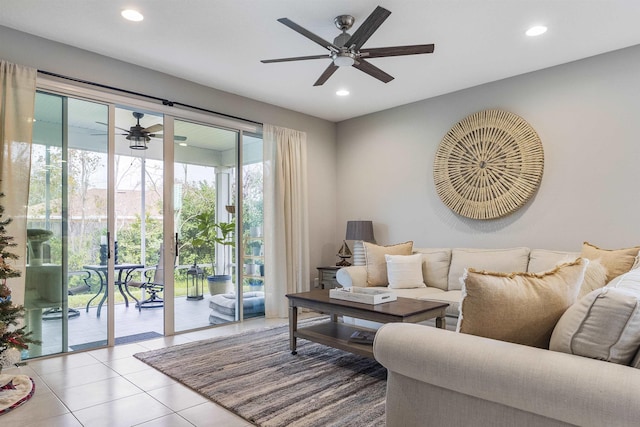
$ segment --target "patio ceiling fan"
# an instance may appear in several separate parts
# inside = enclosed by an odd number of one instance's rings
[[[144,150],[148,149],[147,143],[152,138],[162,138],[163,134],[156,132],[162,132],[163,125],[158,123],[145,128],[140,125],[140,119],[144,117],[144,113],[136,112],[132,112],[133,117],[136,119],[136,124],[127,129],[115,126],[115,128],[125,132],[117,135],[127,136],[125,138],[131,142],[129,146],[131,149]],[[181,136],[174,135],[174,141],[184,141],[188,138]],[[96,123],[108,126],[108,124],[103,122],[96,122]]]
[[[332,43],[327,41],[297,24],[287,18],[280,18],[278,21],[328,50],[327,54],[319,55],[262,60],[261,63],[269,63],[330,58],[332,61],[314,84],[314,86],[319,86],[325,83],[340,66],[352,66],[369,75],[385,83],[389,82],[395,78],[364,59],[397,56],[433,53],[435,44],[426,44],[376,48],[361,48],[392,12],[378,6],[367,18],[359,28],[351,35],[347,32],[355,22],[355,18],[350,15],[338,15],[334,20],[335,26],[343,32],[336,37]]]

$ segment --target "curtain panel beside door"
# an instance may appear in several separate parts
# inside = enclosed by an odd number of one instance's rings
[[[7,234],[13,237],[17,245],[12,252],[19,254],[26,254],[26,223],[31,157],[31,151],[37,69],[14,64],[0,60],[0,191],[6,195],[0,201],[5,209],[3,219],[12,218],[12,223],[7,226]],[[23,273],[20,277],[9,279],[8,284],[12,290],[12,298],[16,304],[23,304],[25,293],[25,256],[21,256],[14,264],[15,268]]]
[[[309,290],[309,244],[308,240],[307,163],[306,133],[276,126],[265,124],[263,128],[263,134],[265,158],[264,162],[265,204],[264,216],[265,226],[265,260],[266,264],[265,313],[267,318],[279,317],[284,319],[288,314],[288,304],[285,294]]]

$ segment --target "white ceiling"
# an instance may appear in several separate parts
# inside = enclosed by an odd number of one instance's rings
[[[0,24],[9,27],[160,71],[205,85],[333,121],[338,121],[481,84],[634,45],[640,43],[640,1],[632,0],[245,0],[56,0],[0,0]],[[393,13],[365,44],[365,48],[431,43],[436,45],[434,54],[373,59],[369,61],[396,78],[386,85],[352,67],[339,69],[321,88],[311,86],[329,64],[329,59],[267,64],[261,64],[261,59],[324,54],[323,48],[276,21],[284,16],[331,42],[339,33],[332,20],[339,14],[351,14],[357,19],[351,34],[379,4]],[[145,19],[138,24],[120,18],[120,10],[133,7],[144,14]],[[550,29],[545,35],[535,38],[525,37],[524,31],[533,24],[544,24]],[[342,99],[334,94],[340,88],[347,88],[352,94]]]

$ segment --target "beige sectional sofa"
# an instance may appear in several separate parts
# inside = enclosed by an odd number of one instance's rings
[[[462,334],[417,324],[390,323],[379,327],[373,346],[374,356],[387,370],[386,427],[416,427],[425,425],[510,427],[585,426],[605,426],[628,427],[640,425],[640,280],[640,247],[612,251],[600,249],[585,242],[581,253],[522,248],[495,250],[471,249],[414,249],[423,255],[423,278],[427,286],[408,289],[391,289],[400,296],[451,302],[450,316],[457,316],[462,298],[462,278],[465,288],[464,305],[458,326]],[[473,313],[473,301],[484,294],[485,304],[494,295],[500,295],[499,308],[508,306],[511,314],[528,311],[548,315],[545,311],[550,304],[547,298],[511,300],[508,293],[519,295],[518,286],[538,292],[546,286],[557,291],[565,304],[545,328],[550,332],[544,340],[546,346],[523,342],[532,330],[536,334],[541,322],[533,321],[523,325],[507,319],[501,323],[515,331],[516,341],[489,338],[496,322],[485,322],[484,313]],[[344,286],[367,286],[369,274],[366,267],[347,267],[338,271],[337,280]],[[469,332],[469,321],[489,334]],[[473,269],[501,272],[523,271],[544,274],[490,273]],[[589,269],[600,274],[587,279]],[[587,282],[599,283],[590,289],[584,287]],[[498,287],[502,293],[490,292]]]
[[[458,248],[413,248],[413,254],[422,254],[423,262],[423,276],[425,287],[402,289],[389,289],[398,296],[410,298],[444,301],[450,304],[446,315],[457,318],[459,314],[459,306],[462,296],[462,285],[460,280],[466,268],[491,271],[504,272],[525,271],[537,273],[554,268],[559,263],[577,258],[581,254],[574,252],[569,252],[540,249],[532,249],[525,247],[492,249]],[[341,268],[336,275],[336,279],[341,286],[346,287],[358,286],[367,287],[367,266],[351,266]],[[448,324],[455,325],[455,321]]]
[[[640,370],[631,367],[584,357],[448,331],[422,325],[394,323],[382,326],[376,335],[374,346],[374,357],[388,370],[386,404],[387,427],[450,426],[469,427],[474,426],[511,427],[516,426],[539,427],[559,426],[628,427],[640,425]]]

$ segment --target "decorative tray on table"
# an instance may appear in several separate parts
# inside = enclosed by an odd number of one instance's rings
[[[398,297],[391,292],[385,290],[360,287],[352,287],[350,288],[342,288],[330,289],[330,298],[345,300],[355,302],[370,304],[377,304],[395,301]]]

